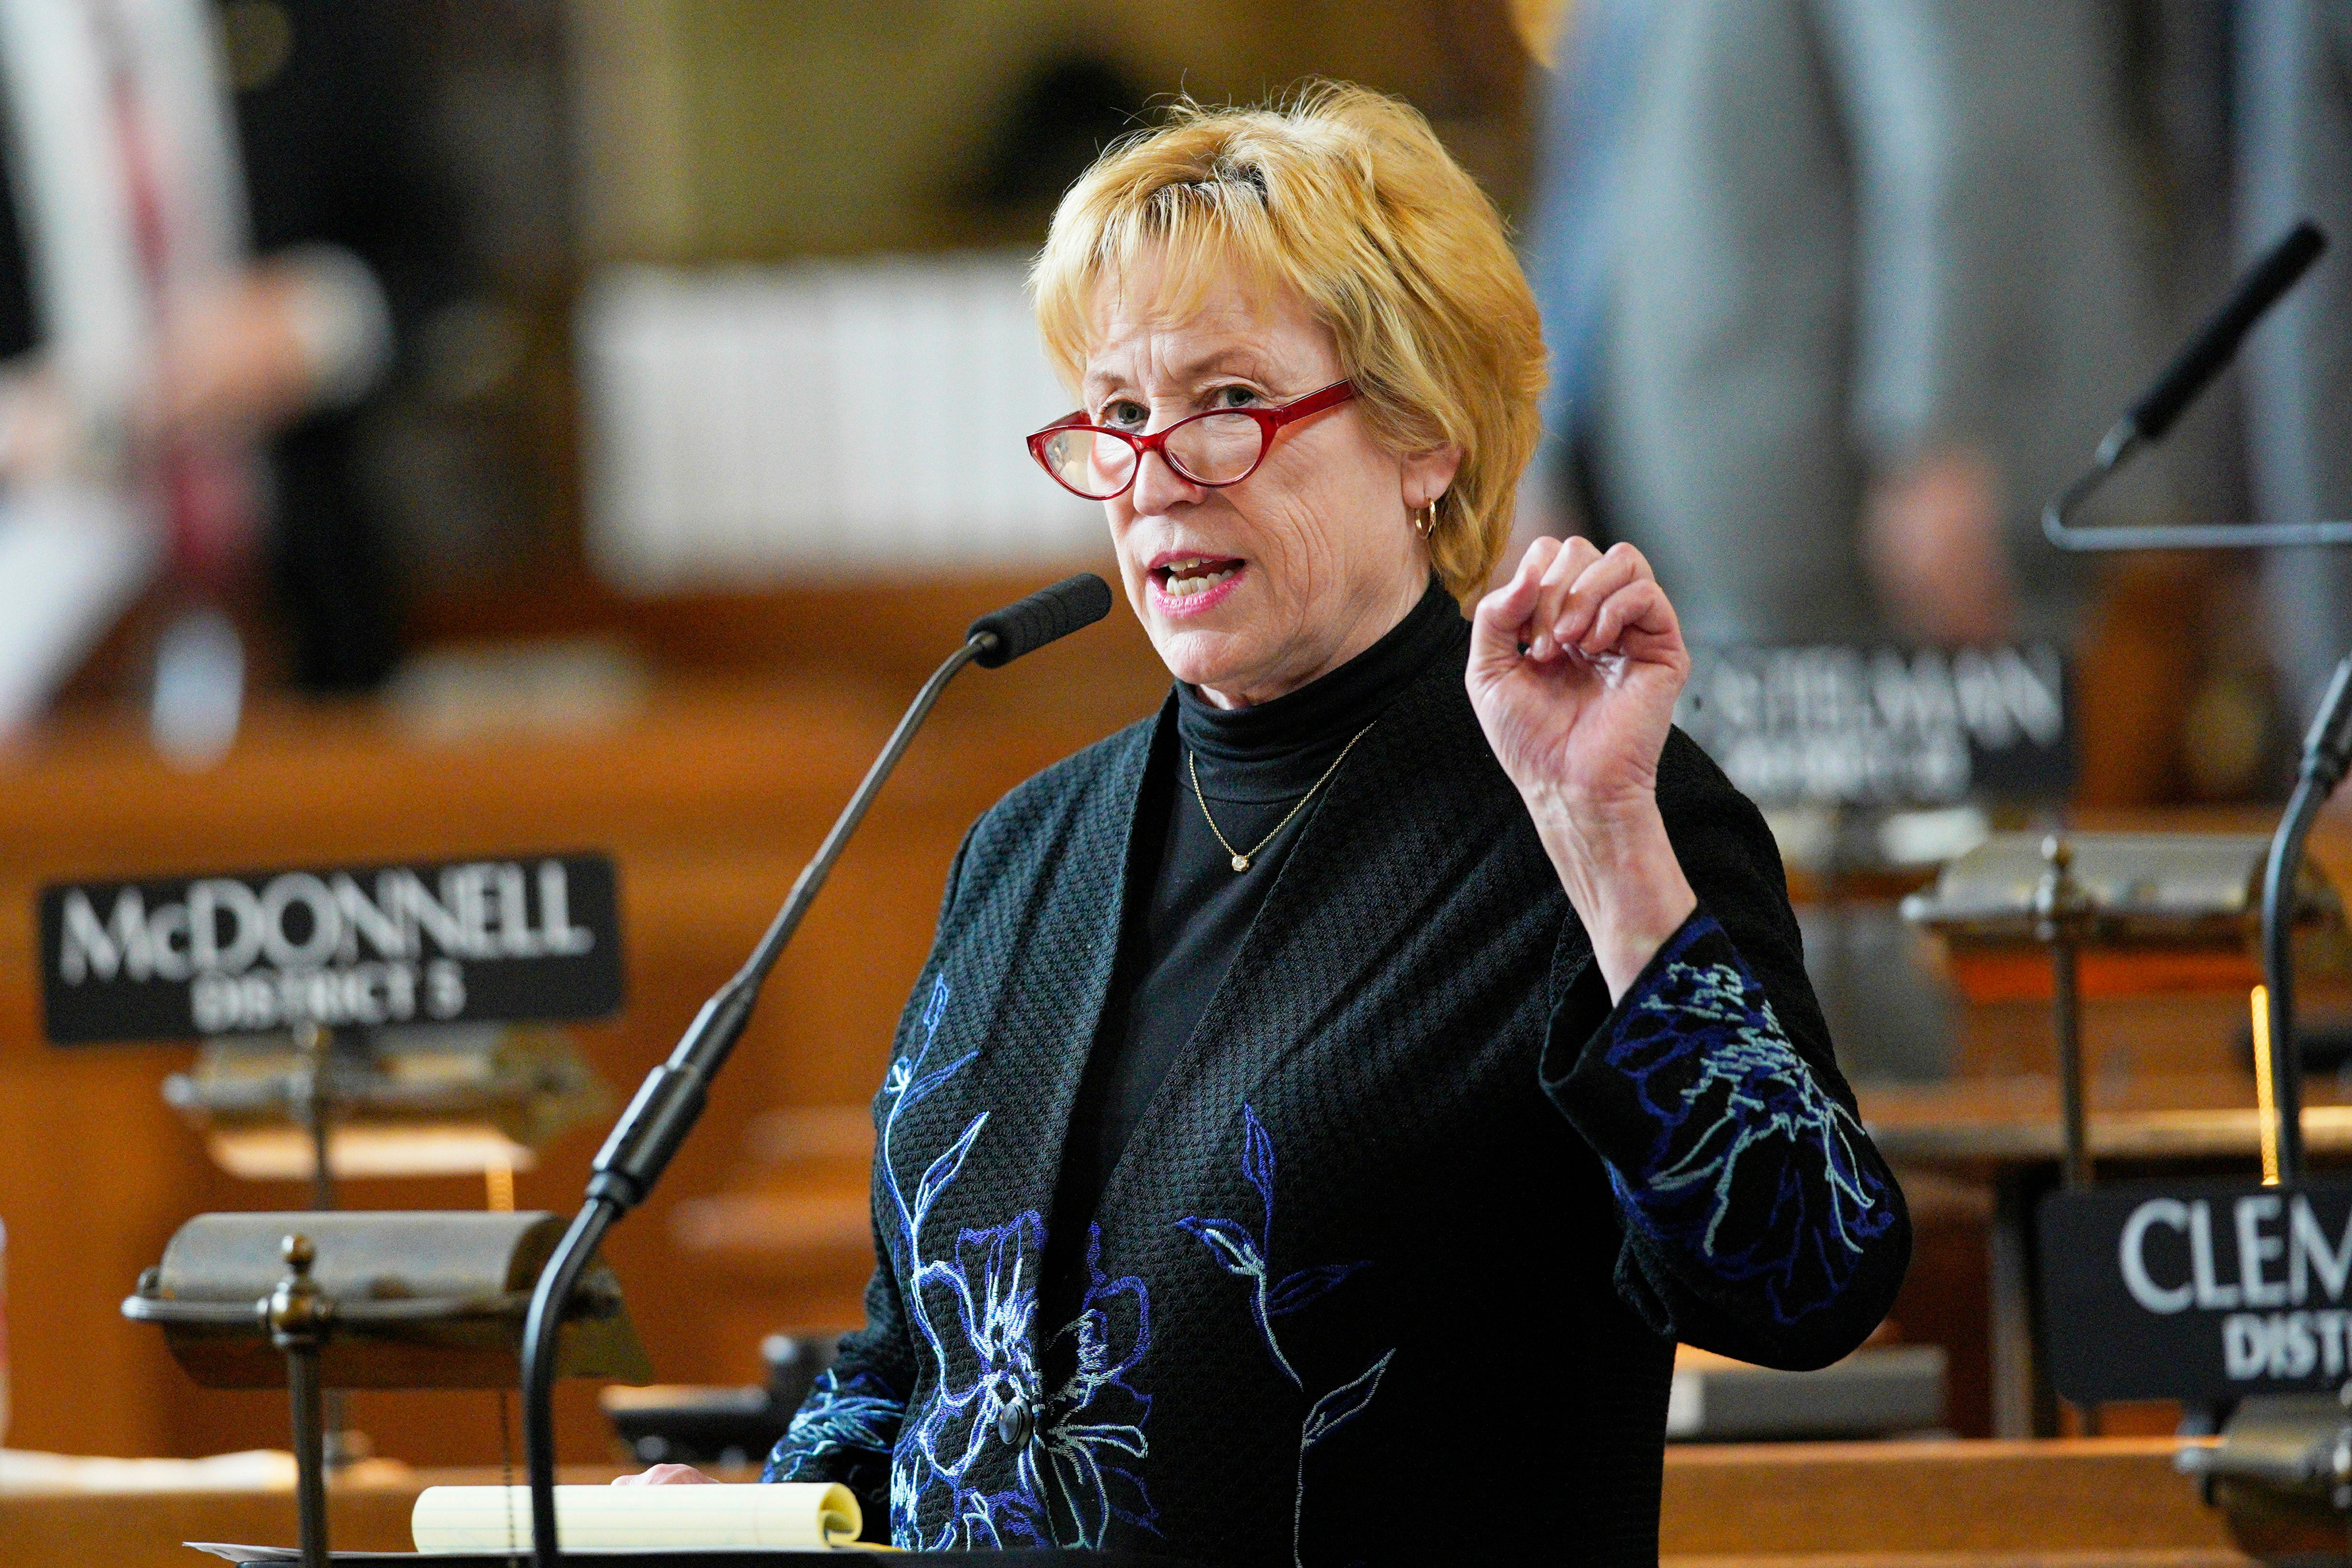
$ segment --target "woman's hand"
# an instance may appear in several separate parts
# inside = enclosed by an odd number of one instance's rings
[[[689,1466],[681,1464],[667,1463],[655,1465],[644,1472],[615,1478],[611,1484],[614,1486],[646,1486],[681,1484],[718,1484],[714,1479]]]
[[[1485,597],[1475,612],[1466,686],[1489,744],[1521,794],[1547,850],[1590,936],[1612,999],[1620,998],[1658,948],[1687,918],[1696,900],[1671,848],[1655,799],[1656,767],[1690,664],[1675,614],[1640,552],[1622,542],[1602,555],[1589,541],[1536,541],[1509,581]]]

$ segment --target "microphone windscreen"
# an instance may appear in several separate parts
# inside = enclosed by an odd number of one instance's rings
[[[994,668],[1098,621],[1108,614],[1113,602],[1110,589],[1098,575],[1084,572],[1033,594],[1013,604],[976,619],[967,629],[967,640],[983,634],[993,635],[994,644],[975,656],[975,662]]]
[[[2242,280],[2230,299],[2132,408],[2128,416],[2141,439],[2159,440],[2178,417],[2234,355],[2245,333],[2315,261],[2327,247],[2325,235],[2306,219],[2297,224]]]

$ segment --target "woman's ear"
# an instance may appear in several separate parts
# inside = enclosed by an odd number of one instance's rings
[[[1458,444],[1447,442],[1404,459],[1402,468],[1402,498],[1407,512],[1416,511],[1440,497],[1450,488],[1463,459],[1463,449]]]

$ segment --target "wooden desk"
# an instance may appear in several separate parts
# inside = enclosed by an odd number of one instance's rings
[[[59,1568],[85,1564],[112,1568],[204,1568],[219,1561],[192,1552],[182,1543],[192,1539],[248,1544],[293,1544],[299,1537],[295,1501],[291,1490],[80,1491],[0,1487],[0,1568]],[[330,1542],[337,1551],[408,1552],[414,1549],[409,1520],[416,1497],[426,1487],[444,1484],[498,1485],[502,1471],[418,1470],[330,1487]],[[560,1479],[567,1483],[603,1484],[620,1472],[606,1467],[566,1467]]]
[[[2126,1568],[2249,1568],[2250,1560],[2233,1549],[2221,1516],[2199,1503],[2192,1483],[2172,1471],[2170,1443],[2148,1438],[2027,1443],[1977,1442],[1675,1447],[1666,1455],[1661,1520],[1661,1556],[1676,1568],[2024,1568],[2027,1563]],[[99,1494],[0,1491],[0,1568],[105,1563],[112,1568],[200,1568],[179,1542],[190,1539],[291,1542],[295,1534],[293,1501],[288,1492]],[[432,1484],[497,1484],[498,1471],[435,1471],[332,1491],[331,1531],[341,1548],[400,1551],[408,1548],[408,1516],[418,1490]],[[613,1471],[580,1469],[565,1479],[599,1482]]]
[[[1669,1447],[1666,1458],[1661,1522],[1661,1554],[1670,1562],[1786,1560],[1817,1568],[1834,1563],[2009,1563],[2063,1561],[2242,1564],[2220,1514],[2202,1506],[2190,1481],[2173,1471],[2169,1439],[2121,1438],[2010,1442],[1963,1441]]]
[[[1873,1085],[1859,1091],[1864,1122],[1881,1151],[1893,1162],[1990,1175],[2020,1165],[2056,1163],[2063,1148],[2057,1082],[2052,1077],[2035,1076],[1962,1079],[1931,1085]],[[2252,1081],[2241,1074],[2147,1076],[2086,1083],[2086,1137],[2093,1159],[2122,1164],[2191,1161],[2243,1161],[2250,1174],[2259,1156],[2259,1131]],[[2334,1086],[2315,1080],[2306,1085],[2304,1124],[2307,1148],[2315,1158],[2352,1157],[2352,1103],[2340,1102]]]

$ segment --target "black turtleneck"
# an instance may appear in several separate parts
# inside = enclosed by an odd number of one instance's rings
[[[1118,968],[1085,1071],[1067,1137],[1046,1266],[1049,1295],[1075,1276],[1087,1221],[1135,1127],[1246,939],[1250,926],[1321,795],[1283,823],[1349,744],[1435,658],[1467,637],[1469,627],[1450,595],[1435,578],[1415,607],[1371,647],[1328,675],[1278,699],[1240,710],[1219,710],[1189,686],[1177,686],[1174,743],[1156,756],[1140,802]],[[1248,870],[1234,871],[1231,853],[1204,818],[1202,798],[1233,848],[1252,853]]]

